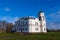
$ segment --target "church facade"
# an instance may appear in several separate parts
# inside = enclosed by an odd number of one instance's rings
[[[46,27],[46,19],[44,13],[45,12],[40,11],[38,15],[38,18],[33,17],[31,16],[23,17],[16,21],[15,24],[16,28],[16,32],[20,32],[31,33],[38,33],[43,32],[47,32]]]

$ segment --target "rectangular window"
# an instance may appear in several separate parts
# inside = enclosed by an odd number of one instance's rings
[[[25,31],[27,31],[27,28],[25,28]]]
[[[25,23],[22,21],[21,20],[20,25],[23,25]]]
[[[18,29],[21,30],[21,28]]]
[[[22,28],[19,28],[19,31],[22,32]]]
[[[23,30],[24,32],[24,27]]]
[[[23,28],[23,31],[27,31],[28,29],[27,28]]]
[[[38,31],[38,28],[35,28],[36,31]]]
[[[38,22],[35,22],[35,25],[38,26]]]

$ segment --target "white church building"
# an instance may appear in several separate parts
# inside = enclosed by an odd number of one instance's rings
[[[28,33],[36,33],[47,32],[46,27],[46,19],[44,13],[45,12],[40,11],[38,15],[38,18],[33,17],[31,16],[23,17],[16,21],[15,24],[16,28],[16,32],[22,32],[25,33],[23,32]]]

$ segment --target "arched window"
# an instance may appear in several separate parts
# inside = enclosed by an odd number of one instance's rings
[[[45,18],[43,15],[43,20],[44,22]]]
[[[46,31],[46,28],[44,28],[44,31]]]

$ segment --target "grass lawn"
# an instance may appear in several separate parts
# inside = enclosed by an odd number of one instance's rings
[[[20,33],[0,33],[0,40],[60,40],[60,32],[47,32],[49,33],[44,33],[36,34],[28,35],[24,35]]]

